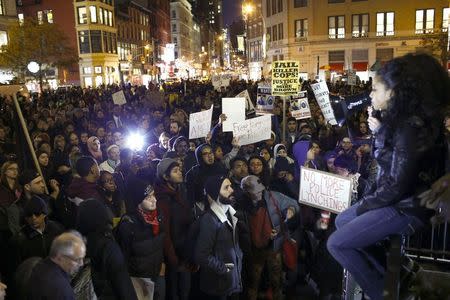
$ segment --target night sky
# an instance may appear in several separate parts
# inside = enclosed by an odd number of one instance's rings
[[[241,6],[242,0],[223,0],[223,4],[224,8],[223,13],[224,26],[230,25],[233,21],[238,20],[241,18]]]

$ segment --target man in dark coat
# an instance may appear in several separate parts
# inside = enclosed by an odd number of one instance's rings
[[[91,157],[85,156],[80,158],[79,158],[76,164],[76,169],[81,178],[74,178],[72,182],[69,186],[67,192],[68,197],[72,198],[74,203],[78,204],[83,201],[90,198],[94,198],[98,200],[104,199],[100,193],[97,182],[100,177],[100,171],[97,162]]]
[[[34,267],[29,283],[27,299],[31,299],[42,300],[40,299],[57,300],[61,299],[68,300],[75,300],[74,292],[70,284],[70,276],[76,273],[83,264],[86,250],[82,237],[78,232],[68,232],[57,237],[53,242],[50,251],[49,257],[40,262]]]
[[[242,252],[239,246],[237,228],[237,219],[235,216],[235,211],[231,205],[234,201],[233,196],[233,190],[229,179],[221,175],[208,178],[205,184],[205,191],[207,195],[210,207],[201,219],[200,230],[197,240],[196,249],[196,259],[200,267],[200,289],[205,295],[201,299],[227,299],[227,297],[234,296],[242,291],[242,282],[241,278],[242,262]]]
[[[204,184],[208,177],[216,175],[225,175],[226,171],[222,165],[216,162],[215,162],[213,150],[211,146],[207,144],[202,144],[196,148],[195,154],[197,161],[197,165],[191,168],[186,175],[186,180],[188,200],[192,203],[199,202],[206,202],[205,196],[203,192],[204,188]]]

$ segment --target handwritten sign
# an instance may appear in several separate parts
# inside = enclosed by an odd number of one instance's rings
[[[235,98],[242,98],[242,97],[246,99],[246,104],[245,108],[247,112],[246,114],[248,115],[253,113],[255,112],[255,108],[253,103],[251,100],[250,96],[247,90],[242,91],[242,92],[235,96]]]
[[[240,146],[255,143],[261,141],[270,139],[271,133],[271,115],[265,115],[259,117],[246,120],[242,122],[233,124],[233,137],[238,138]]]
[[[127,103],[125,96],[123,91],[122,90],[112,94],[112,96],[114,104],[119,105],[123,105]]]
[[[233,123],[239,123],[245,121],[245,116],[246,98],[222,98],[222,113],[226,115],[227,120],[223,122],[222,127],[223,132],[233,132]]]
[[[315,84],[311,84],[311,87],[314,93],[316,99],[323,114],[326,121],[332,125],[337,125],[337,122],[335,118],[333,110],[330,103],[329,95],[329,91],[326,82],[320,82]]]
[[[277,96],[294,95],[298,93],[299,89],[299,61],[274,61],[272,64],[272,95]]]
[[[311,113],[306,92],[300,92],[297,96],[293,96],[290,103],[291,115],[297,120],[309,118],[311,117]]]
[[[356,75],[356,71],[352,70],[348,70],[348,82],[347,80],[349,86],[350,85],[356,85],[357,79]]]
[[[206,137],[210,131],[212,115],[213,111],[213,105],[210,106],[212,107],[208,110],[203,111],[195,113],[191,113],[189,116],[189,139],[194,139],[199,138]]]
[[[349,207],[351,202],[352,184],[351,179],[329,173],[302,167],[301,172],[300,190],[299,197],[299,202],[306,205],[319,208],[336,213],[340,213]]]
[[[272,113],[274,106],[275,98],[272,94],[272,89],[270,85],[266,83],[260,83],[257,88],[257,92],[256,113],[259,114],[268,114]]]

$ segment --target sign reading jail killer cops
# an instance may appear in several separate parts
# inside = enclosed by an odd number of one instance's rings
[[[295,61],[276,61],[272,63],[272,95],[276,96],[295,95],[299,92],[299,62]]]
[[[213,111],[213,105],[210,106],[212,107],[208,110],[202,111],[195,113],[191,113],[189,116],[189,139],[194,139],[199,138],[206,137],[210,131]]]
[[[259,117],[246,120],[242,122],[237,123],[233,123],[233,137],[238,139],[241,146],[258,142],[270,139],[271,135],[271,115],[264,115]]]
[[[330,102],[329,91],[326,82],[322,81],[320,82],[315,84],[311,84],[311,87],[314,93],[316,99],[323,114],[325,119],[329,124],[333,125],[337,125],[337,121],[336,121],[332,107]]]
[[[299,200],[300,203],[336,213],[340,213],[349,207],[351,202],[352,186],[352,182],[350,178],[348,178],[317,170],[301,167],[301,174]]]

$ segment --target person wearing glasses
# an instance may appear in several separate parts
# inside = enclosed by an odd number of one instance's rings
[[[51,300],[56,299],[75,300],[75,295],[73,289],[70,284],[70,276],[75,274],[83,265],[86,252],[86,247],[82,237],[77,231],[70,231],[57,236],[52,242],[49,256],[37,264],[33,270],[29,282],[27,299],[44,299]]]

